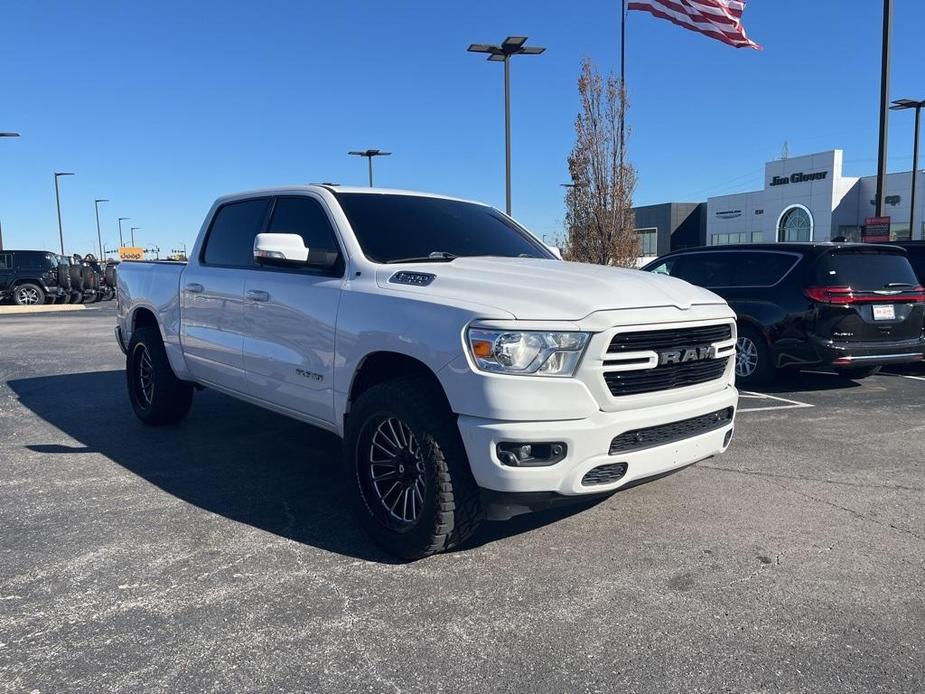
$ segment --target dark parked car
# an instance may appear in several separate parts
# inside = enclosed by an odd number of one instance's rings
[[[925,285],[925,241],[898,241],[891,244],[898,246],[906,250],[908,258],[921,284]]]
[[[60,296],[64,296],[66,290],[62,287],[59,275],[59,261],[56,255],[46,251],[24,250],[2,250],[0,254],[0,300],[10,300],[19,305],[31,305],[52,303]]]
[[[738,316],[737,382],[744,386],[753,386],[770,380],[778,368],[832,367],[837,373],[856,379],[875,373],[881,365],[921,361],[925,352],[925,293],[902,248],[889,245],[822,243],[776,243],[696,248],[670,253],[646,265],[643,270],[675,276],[712,290],[727,300]]]

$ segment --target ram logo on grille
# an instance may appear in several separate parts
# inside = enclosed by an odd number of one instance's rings
[[[680,364],[711,359],[715,357],[715,348],[711,345],[705,345],[658,352],[658,365],[661,366],[671,364]]]

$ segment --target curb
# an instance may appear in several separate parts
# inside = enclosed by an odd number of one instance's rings
[[[63,304],[59,305],[55,304],[50,304],[46,305],[23,306],[13,305],[8,305],[0,306],[0,315],[21,314],[29,314],[85,310],[87,307],[82,304]]]

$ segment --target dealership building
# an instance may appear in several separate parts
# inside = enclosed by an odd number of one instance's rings
[[[788,241],[873,240],[925,239],[925,192],[921,174],[917,183],[914,225],[910,228],[911,171],[887,175],[885,186],[885,203],[881,218],[875,219],[876,176],[855,177],[843,175],[843,150],[830,150],[810,155],[775,160],[764,164],[764,185],[762,189],[709,198],[705,203],[670,203],[635,208],[637,230],[643,255],[649,257],[681,248],[699,245],[721,245],[735,243],[768,243]]]

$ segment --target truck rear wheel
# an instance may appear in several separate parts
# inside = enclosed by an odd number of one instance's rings
[[[129,397],[136,416],[145,424],[154,426],[178,423],[188,414],[192,403],[193,385],[177,378],[172,370],[158,329],[149,325],[134,329],[127,354],[126,372]]]
[[[406,559],[417,559],[458,546],[474,532],[482,517],[480,491],[473,478],[455,420],[444,399],[431,383],[421,378],[403,378],[373,386],[357,398],[347,419],[344,444],[345,468],[349,492],[362,525],[375,541],[388,552]]]

